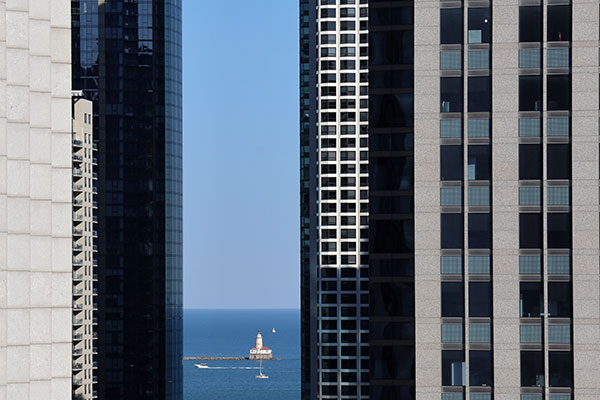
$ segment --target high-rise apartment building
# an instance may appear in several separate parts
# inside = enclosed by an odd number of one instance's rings
[[[97,353],[95,344],[96,336],[97,317],[94,315],[96,310],[97,274],[95,269],[97,248],[95,241],[97,237],[96,224],[97,217],[94,212],[97,208],[96,196],[95,147],[93,140],[93,105],[91,101],[80,98],[81,93],[74,93],[73,104],[73,154],[72,158],[73,168],[73,258],[73,399],[82,400],[97,398],[94,386],[96,382],[95,371],[97,365],[95,358]]]
[[[146,0],[128,1],[72,0],[73,68],[73,89],[82,91],[85,98],[93,102],[93,138],[98,150],[98,240],[97,325],[98,398],[115,399],[182,399],[182,103],[181,78],[181,0]]]
[[[598,1],[440,1],[436,0],[402,1],[309,0],[301,4],[302,212],[303,335],[303,389],[303,398],[487,400],[498,399],[543,400],[594,399],[600,392],[600,223],[599,191],[600,5]],[[356,251],[357,263],[351,264],[344,234],[349,217],[366,218],[356,226],[358,243],[368,240],[368,254]],[[355,216],[344,204],[349,176],[355,179],[357,192],[369,190],[363,201],[358,194],[357,203],[368,203],[368,219],[358,205]],[[348,121],[348,89],[357,92],[357,113],[368,112],[368,131],[361,131],[361,117]],[[368,109],[360,108],[361,92],[361,74],[368,75]],[[368,184],[362,185],[360,152],[368,151]],[[348,160],[347,151],[356,151],[356,172],[346,176]],[[355,299],[356,315],[348,314],[349,301]],[[354,139],[357,147],[348,149],[348,139]],[[360,39],[369,37],[368,51]],[[363,302],[363,287],[369,288]]]
[[[66,1],[36,0],[1,2],[0,7],[0,144],[0,400],[43,399],[61,400],[71,398],[72,340],[72,184],[70,3]]]

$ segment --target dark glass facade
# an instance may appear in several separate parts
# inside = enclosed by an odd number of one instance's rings
[[[72,0],[73,90],[83,90],[84,96],[94,102],[94,140],[98,147],[98,271],[98,397],[105,399],[182,399],[182,129],[181,0],[125,0],[105,1]]]
[[[415,398],[415,353],[414,244],[414,156],[413,147],[414,125],[414,52],[413,1],[379,2],[370,3],[369,43],[370,105],[369,113],[370,161],[369,165],[370,179],[369,271],[370,313],[370,399],[394,399],[410,400]],[[378,336],[375,332],[395,332],[391,335]]]

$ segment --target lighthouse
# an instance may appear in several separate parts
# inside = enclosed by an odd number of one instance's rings
[[[250,348],[249,357],[250,360],[269,360],[273,359],[272,353],[271,349],[263,345],[263,339],[262,335],[259,331],[256,336],[255,345],[251,350]]]

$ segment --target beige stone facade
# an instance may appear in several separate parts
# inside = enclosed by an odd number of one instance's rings
[[[0,400],[48,399],[63,400],[71,398],[72,303],[71,148],[71,71],[70,0],[32,0],[28,1],[4,0],[0,2]]]
[[[73,398],[85,400],[95,398],[94,384],[96,380],[94,376],[96,365],[95,356],[96,352],[95,345],[97,318],[93,316],[97,306],[95,301],[97,276],[94,272],[97,234],[95,229],[96,223],[94,212],[97,207],[95,199],[96,191],[96,175],[94,171],[95,159],[95,146],[92,139],[93,106],[91,101],[79,98],[74,98],[73,133]]]

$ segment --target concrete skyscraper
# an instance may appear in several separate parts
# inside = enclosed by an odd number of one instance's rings
[[[420,1],[305,0],[301,2],[301,126],[303,399],[495,400],[592,400],[600,393],[600,221],[599,193],[600,3],[596,0]],[[348,191],[356,191],[356,200],[348,198]]]
[[[62,400],[71,398],[72,341],[72,162],[71,109],[71,37],[70,5],[68,1],[33,0],[0,2],[0,383],[0,399]]]
[[[98,399],[178,400],[182,398],[182,129],[181,50],[181,0],[144,0],[128,1],[72,0],[73,74],[73,89],[82,91],[84,98],[93,102],[93,141],[97,147],[98,171],[98,234],[97,331]]]

